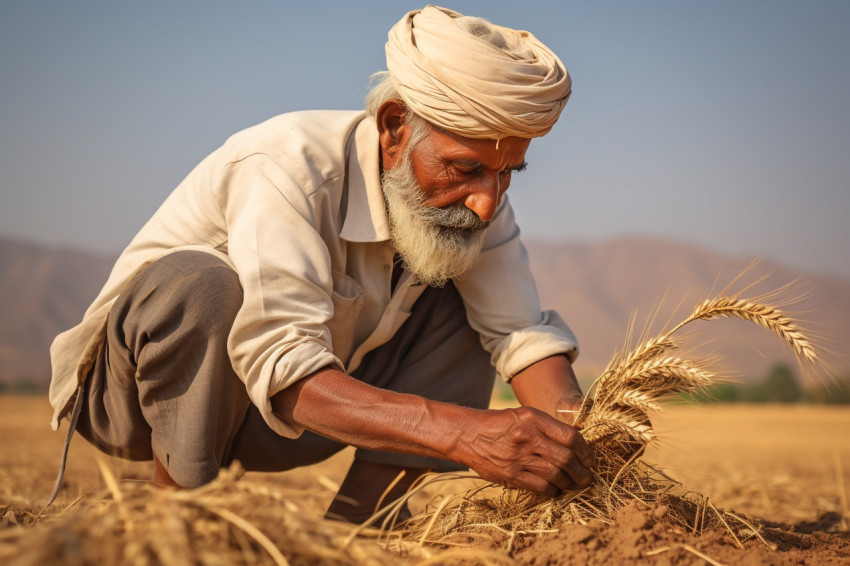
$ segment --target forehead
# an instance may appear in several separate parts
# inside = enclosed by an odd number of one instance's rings
[[[467,161],[479,163],[486,168],[500,169],[516,167],[523,163],[531,140],[525,138],[507,137],[498,141],[491,139],[477,139],[464,137],[458,134],[435,128],[431,128],[428,134],[416,147],[417,153],[427,153],[430,157],[445,161]]]

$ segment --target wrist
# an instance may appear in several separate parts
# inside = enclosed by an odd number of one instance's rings
[[[553,417],[558,417],[558,409],[572,410],[577,409],[576,398],[580,406],[582,394],[571,365],[566,356],[557,355],[540,360],[513,377],[511,385],[517,398],[523,406],[530,406],[543,411]]]
[[[428,428],[431,433],[429,442],[433,449],[439,453],[440,457],[466,466],[471,467],[471,461],[469,453],[472,442],[472,435],[478,430],[481,417],[487,411],[434,401],[426,400],[432,425]]]

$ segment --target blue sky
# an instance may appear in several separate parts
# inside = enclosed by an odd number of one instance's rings
[[[573,78],[574,94],[553,133],[533,142],[528,155],[529,169],[514,180],[510,194],[527,238],[594,241],[640,235],[700,245],[724,254],[746,257],[767,256],[796,269],[850,275],[850,33],[850,2],[772,0],[696,2],[454,2],[446,6],[505,25],[530,30],[562,57]],[[0,233],[52,245],[61,243],[117,253],[193,166],[234,132],[282,112],[309,108],[360,109],[370,73],[385,68],[383,49],[388,29],[407,11],[424,5],[410,2],[49,2],[0,2]]]

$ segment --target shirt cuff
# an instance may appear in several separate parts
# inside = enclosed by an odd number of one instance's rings
[[[548,310],[542,313],[542,319],[539,324],[516,331],[507,336],[496,348],[491,355],[491,362],[503,379],[508,382],[518,373],[535,363],[545,358],[559,354],[565,354],[571,363],[575,361],[579,353],[578,343],[574,334],[556,311]]]
[[[255,383],[248,387],[249,397],[258,408],[264,420],[270,428],[280,435],[287,438],[297,438],[305,431],[304,427],[288,423],[273,411],[270,400],[274,395],[292,385],[301,379],[327,366],[335,366],[343,372],[343,363],[322,345],[312,341],[302,343],[279,357],[268,369],[264,368],[259,380]]]

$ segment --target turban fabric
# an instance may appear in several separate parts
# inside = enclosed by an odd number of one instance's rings
[[[508,50],[501,49],[486,39],[474,35],[459,25],[457,19],[464,16],[451,10],[433,6],[407,13],[390,31],[386,47],[387,67],[392,81],[408,108],[436,126],[470,138],[498,139],[510,136],[530,138],[546,135],[556,122],[571,92],[571,79],[565,67],[556,55],[530,33],[490,24],[503,38]]]

